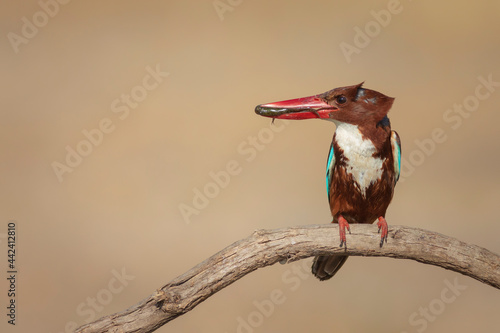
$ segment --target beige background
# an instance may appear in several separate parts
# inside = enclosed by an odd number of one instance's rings
[[[38,1],[8,2],[0,12],[2,26],[1,55],[1,201],[0,233],[2,237],[0,268],[6,270],[5,233],[8,219],[18,220],[18,326],[7,325],[3,309],[0,329],[15,332],[64,332],[67,322],[82,324],[94,313],[99,316],[121,311],[222,248],[258,229],[330,222],[324,182],[325,161],[334,125],[316,120],[289,123],[269,138],[270,121],[253,114],[256,104],[316,94],[340,86],[365,82],[365,86],[397,98],[389,117],[402,138],[405,168],[417,160],[414,170],[407,169],[388,212],[388,222],[434,230],[500,253],[498,207],[500,198],[499,155],[500,86],[472,112],[467,112],[456,130],[442,118],[448,108],[473,99],[480,76],[500,83],[499,2],[490,1],[401,1],[397,13],[378,32],[372,11],[387,10],[388,1],[232,1],[231,10],[222,14],[223,21],[210,1],[75,1],[59,6],[59,11],[15,52],[7,33],[22,34],[23,16],[31,22],[41,9]],[[491,332],[499,330],[500,292],[470,278],[415,262],[387,259],[351,258],[335,279],[320,284],[299,264],[273,266],[253,273],[215,295],[191,312],[158,330],[164,332]],[[181,204],[192,205],[194,192],[212,181],[210,173],[222,170],[234,159],[242,170],[187,224],[179,209]],[[65,163],[67,145],[73,149],[86,138],[81,131],[94,129],[107,117],[114,127],[71,173],[65,173],[60,183],[52,167],[53,162]],[[169,74],[123,121],[110,105],[123,94],[139,91],[148,68],[158,67]],[[367,23],[374,37],[347,61],[340,47],[342,42],[354,45],[355,28],[364,29]],[[437,127],[447,137],[425,156],[415,141],[429,140]],[[269,301],[273,289],[283,296],[268,317],[258,313],[255,302]],[[250,153],[241,153],[259,133],[266,142],[250,162]],[[445,281],[466,286],[449,305],[440,300],[442,294],[452,298]],[[112,270],[123,270],[133,278],[120,292]],[[107,303],[94,312],[87,302],[96,296]],[[0,288],[2,310],[6,305],[7,283],[3,278]],[[431,305],[430,318],[426,319],[417,313]],[[256,327],[238,327],[250,318]]]

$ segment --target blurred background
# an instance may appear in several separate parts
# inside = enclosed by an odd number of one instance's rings
[[[6,237],[8,220],[17,220],[18,308],[16,327],[7,324],[2,312],[1,331],[69,332],[88,321],[123,310],[234,241],[249,236],[254,230],[330,222],[324,179],[324,169],[334,124],[315,120],[272,124],[253,112],[257,104],[318,94],[336,87],[366,82],[364,86],[397,98],[389,116],[403,143],[403,174],[387,216],[389,225],[407,225],[436,231],[500,253],[500,223],[496,210],[500,197],[499,158],[500,46],[496,38],[500,33],[500,2],[488,1],[345,1],[79,1],[34,0],[1,4],[1,90],[0,235],[2,254],[0,268],[6,273]],[[320,283],[308,273],[312,259],[288,265],[278,265],[255,271],[207,300],[189,313],[160,328],[157,332],[493,332],[500,326],[500,291],[457,273],[407,260],[352,257],[333,280]],[[7,305],[7,280],[2,278],[0,297],[4,313]],[[279,302],[272,301],[271,292],[282,294]]]

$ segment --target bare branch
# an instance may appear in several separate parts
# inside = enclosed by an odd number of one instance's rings
[[[147,298],[124,311],[101,318],[94,322],[81,327],[75,332],[152,332],[166,323],[189,311],[215,293],[256,269],[271,265],[284,260],[290,262],[317,255],[334,254],[361,256],[388,257],[402,259],[409,259],[455,271],[500,289],[500,256],[480,247],[468,244],[444,235],[420,229],[401,226],[391,226],[389,233],[389,241],[381,248],[379,247],[380,237],[376,232],[377,228],[372,225],[351,225],[352,235],[348,235],[348,249],[339,248],[338,228],[336,224],[294,227],[274,230],[257,230],[251,236],[232,244],[157,290]]]

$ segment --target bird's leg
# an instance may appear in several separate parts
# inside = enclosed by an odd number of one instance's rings
[[[344,247],[346,248],[347,247],[346,242],[346,235],[345,228],[346,230],[346,227],[350,234],[350,227],[346,219],[341,215],[339,215],[338,220],[339,227],[340,241],[341,239],[340,247],[346,246]]]
[[[385,239],[386,244],[387,243],[388,233],[388,225],[384,217],[380,216],[378,219],[379,221],[377,224],[379,234],[381,231],[381,236],[380,247],[382,247]]]

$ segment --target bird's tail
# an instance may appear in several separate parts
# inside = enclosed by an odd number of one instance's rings
[[[327,280],[333,277],[336,273],[343,265],[349,256],[338,255],[333,256],[316,256],[313,262],[312,268],[312,272],[315,277],[322,281]]]

